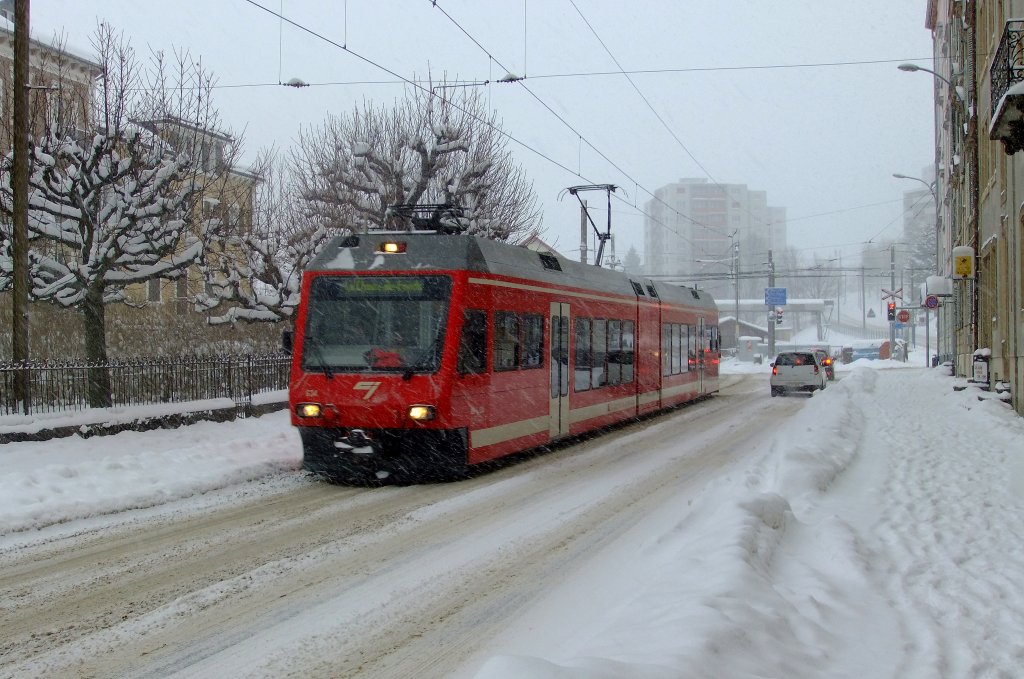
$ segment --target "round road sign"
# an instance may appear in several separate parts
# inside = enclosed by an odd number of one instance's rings
[[[934,295],[930,295],[926,297],[924,305],[930,309],[934,309],[938,307],[939,303],[938,297]]]
[[[904,309],[897,312],[897,320],[901,323],[907,323],[910,319],[910,314],[908,310]]]

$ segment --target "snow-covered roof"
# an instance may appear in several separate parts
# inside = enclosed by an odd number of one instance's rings
[[[98,75],[99,65],[96,61],[91,49],[69,43],[63,36],[55,36],[48,40],[37,37],[30,38],[30,44],[45,51],[60,52],[80,63],[80,65]],[[0,14],[0,38],[9,39],[13,44],[13,38],[15,31],[15,25],[8,19]]]

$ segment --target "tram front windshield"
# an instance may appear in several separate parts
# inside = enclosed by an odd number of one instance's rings
[[[320,275],[311,282],[302,352],[302,367],[309,372],[435,372],[439,367],[452,280],[445,276],[374,276],[352,275],[340,276]]]

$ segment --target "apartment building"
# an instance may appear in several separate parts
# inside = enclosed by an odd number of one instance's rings
[[[139,123],[157,137],[176,147],[195,148],[200,158],[199,172],[207,177],[202,192],[196,198],[193,229],[199,229],[199,222],[216,219],[223,234],[237,235],[248,231],[252,227],[254,196],[259,177],[249,170],[237,167],[232,156],[231,144],[235,141],[230,135],[214,130],[201,129],[190,123],[176,118],[163,118]],[[210,291],[200,266],[192,266],[183,277],[172,280],[150,279],[145,286],[132,286],[126,292],[135,303],[170,304],[179,315],[188,313],[198,293]],[[229,237],[225,249],[219,254],[231,256],[238,239]]]
[[[645,204],[644,242],[645,274],[653,276],[668,276],[697,284],[721,299],[734,295],[733,284],[728,279],[737,264],[740,271],[766,270],[767,250],[785,248],[787,241],[785,208],[769,206],[767,192],[751,190],[744,184],[717,184],[702,178],[685,178],[657,189],[654,197]],[[758,282],[743,280],[741,296],[759,296]]]
[[[952,280],[953,295],[943,306],[945,319],[939,335],[945,335],[958,374],[987,382],[993,388],[1010,389],[1014,409],[1024,415],[1024,174],[1024,84],[1024,6],[1024,0],[928,0],[925,25],[933,33],[934,61],[937,187],[940,209],[937,243],[936,274]]]
[[[91,118],[102,66],[84,50],[58,40],[30,40],[29,93],[31,132],[38,137],[48,128],[67,131],[84,139],[93,130]],[[171,145],[187,135],[200,156],[203,190],[195,199],[194,221],[187,227],[197,231],[202,220],[217,219],[226,231],[238,234],[252,227],[253,193],[259,180],[252,172],[234,167],[230,149],[234,139],[218,131],[199,129],[182,120],[166,118],[155,120],[134,120],[130,122],[149,129],[155,144],[163,139]],[[132,329],[142,339],[156,332],[168,337],[176,326],[188,327],[187,336],[193,338],[217,333],[205,330],[205,316],[191,312],[197,295],[206,291],[206,281],[201,266],[192,266],[185,276],[130,285],[125,291],[130,306],[111,305],[111,313],[118,317],[111,341],[124,353],[146,352],[146,342],[124,335]],[[73,338],[81,333],[79,314],[47,304],[30,304],[31,327],[50,329],[47,333],[29,332],[32,356],[74,355],[80,351]],[[12,95],[13,89],[14,20],[12,0],[0,0],[0,153],[7,153],[11,146],[13,119]],[[35,237],[29,247],[62,257],[55,242]],[[218,254],[230,256],[240,241],[236,238]],[[9,293],[0,293],[0,308],[10,306]],[[53,340],[57,334],[63,335],[60,343]],[[2,328],[0,338],[6,337],[7,328]],[[5,339],[2,346],[9,347],[11,343]]]
[[[82,50],[59,42],[31,39],[29,46],[30,61],[29,70],[30,83],[29,100],[32,133],[39,134],[48,124],[55,125],[59,122],[67,128],[84,130],[87,126],[94,79],[100,75],[100,66]],[[13,0],[0,0],[0,122],[0,152],[7,153],[11,147],[14,41]]]

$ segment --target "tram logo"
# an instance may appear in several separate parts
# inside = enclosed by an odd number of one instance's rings
[[[369,400],[382,383],[378,381],[363,381],[355,384],[353,388],[358,391],[366,391],[366,394],[363,396],[363,400]]]

